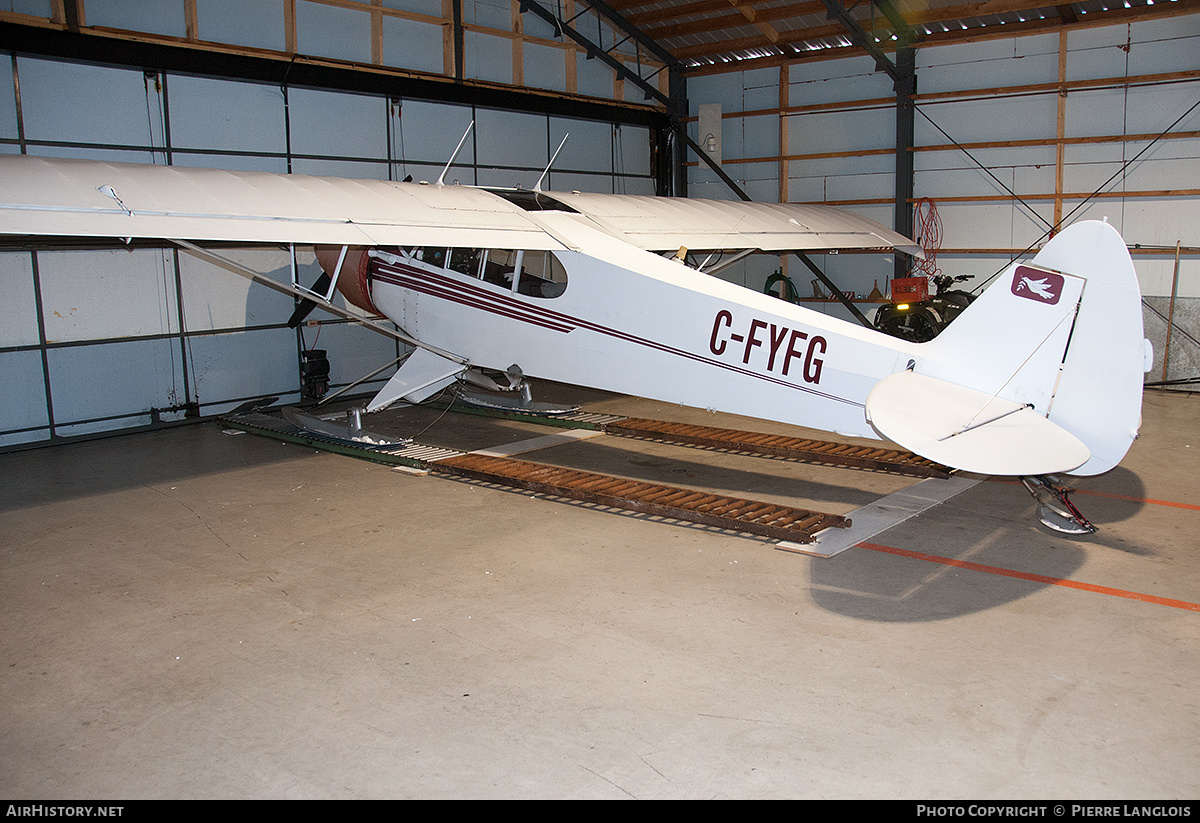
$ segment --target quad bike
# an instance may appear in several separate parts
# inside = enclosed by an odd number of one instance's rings
[[[875,328],[890,335],[914,342],[925,342],[934,338],[973,301],[975,295],[961,290],[950,288],[954,283],[968,279],[970,275],[949,276],[940,274],[933,277],[934,295],[928,295],[928,281],[925,277],[901,278],[892,281],[892,302],[881,307],[875,314],[874,323]]]

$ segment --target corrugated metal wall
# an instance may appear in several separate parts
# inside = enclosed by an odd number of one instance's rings
[[[381,179],[436,179],[470,121],[477,126],[447,179],[483,185],[533,185],[566,132],[572,136],[545,184],[550,189],[653,194],[648,129],[555,116],[165,73],[157,73],[8,54],[0,54],[0,152]],[[184,417],[186,407],[209,416],[265,394],[296,401],[300,391],[298,334],[284,325],[294,307],[290,299],[169,248],[0,251],[0,379],[5,399],[0,406],[0,447],[142,425]],[[432,23],[440,2],[400,0],[373,21],[371,7],[296,2],[294,36],[283,26],[285,3],[200,0],[195,5],[201,36],[239,46],[283,50],[292,36],[306,53],[435,72],[444,70],[442,26]],[[303,345],[329,350],[334,388],[356,380],[398,356],[395,342],[341,320],[303,329]],[[518,48],[512,33],[480,31],[465,61],[470,76],[507,81],[517,66],[526,77],[564,78],[563,65],[574,50]],[[185,37],[187,4],[172,2],[123,3],[87,0],[85,23]],[[284,281],[291,279],[291,254],[286,248],[237,249],[228,254],[251,268]],[[492,14],[509,26],[512,3],[468,4],[469,19],[482,27]],[[311,250],[296,249],[300,281],[311,282],[318,272]],[[15,11],[50,16],[49,3],[28,2]],[[609,96],[619,92],[606,68]]]
[[[933,199],[941,222],[941,249],[936,263],[947,275],[974,274],[981,280],[1001,269],[1014,254],[1039,243],[1055,220],[1106,219],[1117,227],[1131,246],[1146,302],[1146,328],[1158,355],[1149,379],[1162,379],[1167,306],[1175,280],[1175,246],[1181,245],[1170,378],[1198,376],[1196,306],[1200,291],[1200,125],[1200,83],[1200,14],[1130,25],[1073,29],[1063,34],[994,39],[962,45],[923,48],[918,51],[914,197]],[[688,79],[692,114],[703,104],[720,104],[723,114],[723,166],[754,198],[837,204],[893,226],[895,119],[894,92],[889,78],[867,57],[802,63]],[[845,255],[817,260],[841,287],[864,297],[876,286],[886,292],[892,261]],[[732,197],[707,167],[692,165],[689,186],[691,196]],[[758,290],[774,268],[789,262],[765,258],[725,275]],[[807,272],[793,262],[789,270],[801,295],[811,294]],[[837,304],[813,303],[813,307],[843,314]]]

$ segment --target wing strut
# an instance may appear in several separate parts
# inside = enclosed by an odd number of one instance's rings
[[[171,242],[192,255],[279,292],[313,302],[330,313],[363,325],[375,331],[398,340],[416,348],[426,350],[441,357],[467,367],[471,365],[469,360],[458,355],[435,347],[416,339],[398,327],[392,327],[347,310],[309,290],[275,281],[236,262],[185,240],[172,239]]]
[[[473,119],[469,124],[465,132],[438,179],[437,186],[443,186],[445,176],[449,171],[471,132],[474,125]]]
[[[860,324],[869,329],[874,329],[873,325],[854,304],[804,253],[797,250],[793,252],[831,292],[833,296],[843,304]],[[749,195],[731,178],[721,168],[698,144],[685,134],[684,139],[698,157],[702,160],[745,202],[751,202]]]
[[[875,328],[872,324],[850,299],[822,272],[811,259],[799,251],[793,252],[817,278],[830,290],[832,295],[842,303],[863,326],[870,329]]]

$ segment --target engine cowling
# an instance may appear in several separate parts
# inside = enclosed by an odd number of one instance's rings
[[[370,283],[368,275],[370,260],[367,247],[349,247],[346,252],[340,270],[336,275],[337,289],[350,304],[374,314],[381,313],[371,300]],[[341,246],[325,246],[317,245],[314,250],[320,267],[333,278],[343,251]]]

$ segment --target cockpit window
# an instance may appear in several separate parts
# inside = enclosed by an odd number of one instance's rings
[[[483,249],[473,248],[414,248],[409,251],[401,250],[407,258],[432,267],[449,270],[528,296],[542,298],[554,298],[564,293],[567,285],[567,273],[561,262],[552,252],[540,250]]]
[[[425,248],[416,252],[416,255],[420,261],[433,266],[441,268],[445,267],[447,249],[443,248]]]
[[[565,292],[567,281],[566,272],[558,258],[550,251],[527,251],[524,253],[523,268],[517,286],[518,293],[536,297],[550,298],[557,297]]]
[[[479,249],[465,248],[450,249],[449,268],[460,273],[475,277],[480,277],[480,265],[483,251]]]

